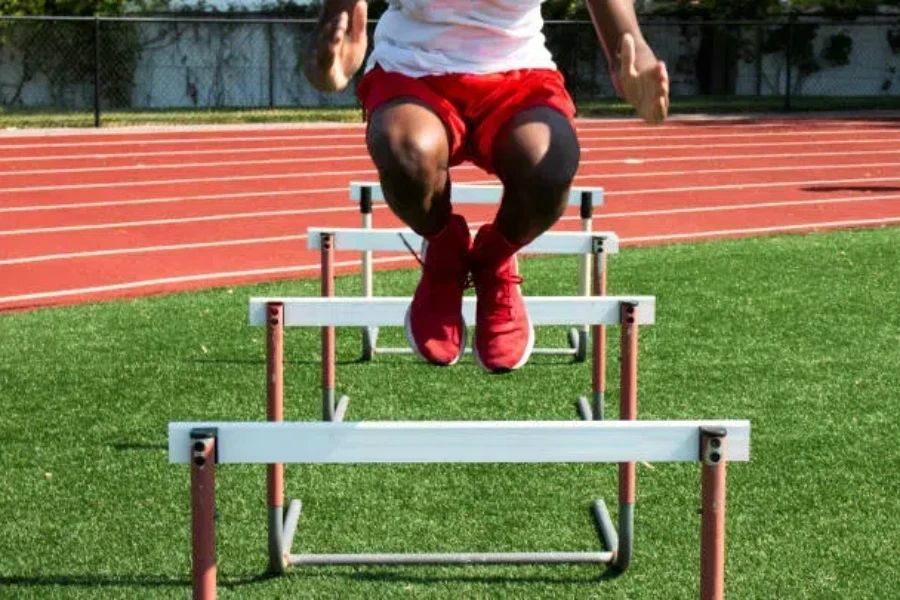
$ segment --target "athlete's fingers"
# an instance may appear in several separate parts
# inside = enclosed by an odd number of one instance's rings
[[[366,35],[367,17],[367,1],[360,0],[354,5],[349,34],[349,38],[352,43],[361,43],[364,39]]]
[[[620,56],[621,68],[626,75],[630,77],[636,77],[638,74],[635,68],[635,57],[636,53],[634,37],[627,33],[622,36],[619,55]]]

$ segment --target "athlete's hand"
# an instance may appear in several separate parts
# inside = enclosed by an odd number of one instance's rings
[[[307,48],[304,67],[305,75],[313,86],[322,91],[338,91],[344,89],[363,63],[367,45],[367,0],[357,0],[353,2],[344,2],[344,6],[329,11],[327,5],[317,27],[316,34]]]
[[[625,34],[622,39],[618,55],[619,60],[618,79],[619,92],[635,109],[638,115],[648,123],[657,124],[665,120],[668,114],[669,104],[669,79],[665,63],[658,60],[646,44],[636,51],[635,38],[630,34]]]

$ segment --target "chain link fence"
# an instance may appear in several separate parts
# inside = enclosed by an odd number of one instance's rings
[[[103,113],[110,111],[193,111],[331,107],[358,107],[353,84],[341,93],[320,93],[307,83],[302,71],[302,54],[316,23],[312,20],[159,18],[0,18],[0,111],[87,112],[99,126]],[[703,99],[705,106],[727,108],[749,98],[771,100],[771,105],[789,109],[801,99],[813,97],[835,99],[834,107],[853,106],[859,99],[900,99],[900,18],[844,21],[798,18],[762,22],[720,22],[644,20],[642,27],[651,45],[669,67],[673,99]],[[581,107],[616,99],[606,60],[590,22],[548,22],[543,32],[574,97]]]

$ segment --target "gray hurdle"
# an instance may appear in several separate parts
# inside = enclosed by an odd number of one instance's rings
[[[581,563],[606,564],[619,572],[629,567],[633,551],[636,462],[701,462],[700,598],[722,598],[724,594],[725,536],[725,474],[727,461],[749,461],[750,423],[743,420],[675,421],[637,421],[638,327],[655,321],[655,298],[646,296],[608,297],[531,297],[525,299],[536,324],[564,325],[571,316],[589,324],[620,325],[622,338],[620,389],[622,421],[341,422],[283,422],[282,397],[269,394],[268,422],[177,422],[169,424],[169,455],[171,463],[190,463],[192,510],[192,579],[196,598],[216,597],[215,488],[216,464],[267,464],[270,572],[281,574],[290,566],[424,564],[548,564]],[[602,550],[594,552],[493,552],[357,554],[292,554],[291,549],[303,506],[297,498],[284,505],[283,473],[284,463],[325,464],[392,463],[619,463],[618,528],[613,523],[603,498],[593,500],[592,512]],[[250,298],[250,324],[267,326],[269,342],[287,326],[332,328],[398,324],[404,317],[409,298]],[[323,385],[334,383],[335,348],[332,342],[323,358]],[[271,375],[281,364],[270,364],[267,375]],[[473,302],[463,310],[474,311]]]
[[[350,199],[359,204],[362,229],[373,230],[373,203],[385,201],[381,184],[374,182],[350,182]],[[592,232],[592,220],[594,209],[602,205],[604,190],[599,187],[573,187],[570,191],[568,205],[579,207],[582,233]],[[453,183],[452,188],[452,200],[454,204],[499,204],[502,194],[502,186]],[[572,354],[577,362],[585,360],[588,331],[588,326],[582,324],[580,328],[570,331],[568,337],[568,348],[550,349],[534,349],[540,353],[551,353]],[[407,348],[377,348],[377,328],[373,327],[362,330],[362,358],[367,361],[372,360],[376,353],[388,353],[407,352]],[[361,269],[362,293],[364,297],[373,297],[373,273],[372,252],[383,248],[367,248],[362,243]],[[578,293],[583,296],[591,295],[591,251],[581,252],[578,280]],[[604,294],[606,289],[605,264],[606,254],[600,258],[603,262],[599,271],[603,273],[601,287]],[[406,250],[405,245],[398,250]],[[422,241],[416,237],[417,243]]]
[[[363,248],[378,250],[397,250],[405,247],[401,238],[409,233],[407,229],[309,228],[308,233],[308,246],[320,250],[320,280],[322,297],[333,298],[335,293],[334,253],[337,249],[356,250]],[[618,252],[618,237],[612,232],[547,232],[525,248],[527,252],[550,254],[579,254],[594,258],[590,262],[593,270],[591,293],[587,298],[605,297],[605,254]],[[587,420],[601,420],[603,416],[606,381],[606,324],[600,323],[590,326],[593,347],[592,358],[592,393],[590,397],[579,397],[576,405],[582,417]],[[283,372],[277,365],[281,364],[283,353],[283,322],[280,315],[276,321],[282,325],[273,328],[270,324],[267,336],[266,354],[268,369],[268,397],[280,397],[283,393]],[[322,390],[323,420],[341,420],[346,412],[349,400],[347,396],[336,396],[333,374],[323,357]],[[322,357],[329,355],[334,344],[334,326],[322,326]],[[464,317],[469,324],[474,320],[474,298],[465,298],[464,303]],[[379,326],[403,326],[405,320],[368,326],[370,330],[377,330]],[[562,320],[563,324],[584,323],[576,316],[569,314]],[[257,314],[251,316],[251,325],[261,326],[268,322]],[[365,300],[378,300],[378,297],[356,297]],[[397,349],[396,353],[412,351],[408,349]],[[414,240],[419,238],[413,234],[409,234]],[[587,350],[585,341],[581,347]],[[565,299],[556,297],[557,302]]]
[[[492,422],[253,423],[249,422],[175,422],[169,424],[169,462],[190,464],[192,513],[192,581],[195,599],[211,600],[216,597],[216,465],[283,462],[313,464],[408,463],[620,463],[624,461],[701,462],[700,599],[722,600],[725,589],[725,555],[726,463],[749,460],[750,422],[728,419],[722,421]],[[594,510],[601,524],[600,534],[608,550],[597,552],[378,554],[289,554],[289,545],[281,546],[285,563],[294,565],[431,564],[572,564],[583,563],[614,564],[617,558],[616,534],[602,500],[595,501]],[[287,511],[295,529],[300,506]]]
[[[722,598],[724,593],[725,532],[725,474],[727,461],[749,461],[749,421],[636,421],[638,325],[655,322],[655,300],[651,297],[532,297],[526,299],[534,321],[543,324],[566,324],[562,312],[589,324],[620,325],[622,335],[620,388],[622,421],[367,422],[284,422],[280,398],[269,396],[268,423],[209,422],[169,424],[169,454],[171,463],[190,463],[192,499],[192,576],[196,598],[216,597],[215,504],[215,464],[254,463],[268,465],[269,560],[272,573],[283,573],[288,566],[386,564],[540,564],[585,563],[606,564],[617,570],[626,570],[632,559],[635,492],[635,462],[701,462],[701,598]],[[602,550],[595,552],[535,552],[344,554],[294,554],[290,553],[303,505],[293,498],[284,510],[283,463],[329,464],[380,463],[586,463],[619,463],[619,496],[618,527],[614,526],[603,498],[596,499],[591,506]],[[402,322],[409,298],[253,298],[250,302],[250,321],[278,332],[283,326],[319,327],[388,325]],[[334,344],[323,359],[334,378]]]
[[[280,348],[284,327],[320,327],[322,331],[322,379],[323,419],[337,423],[343,421],[349,399],[345,395],[335,404],[336,385],[335,326],[397,325],[403,322],[409,298],[400,297],[352,298],[330,296],[318,298],[250,298],[249,324],[267,326],[267,346]],[[619,325],[621,332],[620,359],[620,413],[622,421],[634,421],[637,413],[638,330],[640,325],[655,322],[655,298],[650,296],[596,297],[527,297],[526,301],[531,318],[536,325],[568,324],[573,319],[593,325]],[[284,510],[282,463],[268,464],[269,530],[269,548],[270,570],[281,573],[288,564],[343,564],[349,562],[373,562],[358,558],[300,557],[289,555],[302,504],[293,499]],[[603,544],[611,554],[608,562],[617,569],[626,569],[632,556],[635,491],[635,462],[620,463],[618,529],[612,526],[605,503],[601,500],[595,502],[593,515]],[[273,352],[267,360],[267,419],[272,422],[283,422],[283,366],[280,352]],[[492,553],[478,556],[481,562],[525,562],[524,555],[531,562],[560,562],[561,556],[570,557],[574,555],[554,553],[548,554]],[[420,556],[417,560],[405,555],[388,558],[377,556],[390,562],[435,561],[435,556]],[[470,561],[471,554],[465,554],[466,559],[442,554],[440,559],[450,563]],[[475,308],[474,297],[464,300],[464,314],[473,315]],[[573,560],[584,562],[585,558],[581,556]]]

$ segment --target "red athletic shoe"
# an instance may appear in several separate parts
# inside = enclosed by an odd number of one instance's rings
[[[476,236],[472,252],[472,275],[477,295],[476,324],[473,349],[476,359],[483,368],[494,373],[505,373],[523,366],[530,357],[534,344],[534,328],[528,316],[524,300],[519,287],[522,279],[518,274],[517,260],[515,254],[518,248],[509,243],[492,225],[484,225]]]
[[[462,314],[462,301],[468,278],[468,254],[471,247],[471,236],[465,219],[461,215],[452,214],[448,223],[443,231],[429,240],[424,241],[421,262],[423,266],[421,278],[406,315],[405,329],[409,344],[422,359],[437,365],[447,366],[455,364],[463,354],[465,347],[466,329]]]

